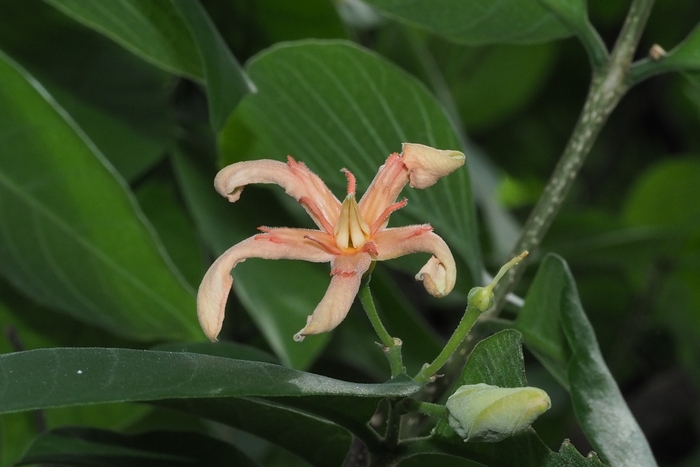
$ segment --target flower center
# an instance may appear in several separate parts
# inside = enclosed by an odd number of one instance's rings
[[[362,248],[370,237],[370,228],[361,216],[356,202],[354,193],[349,193],[346,197],[342,205],[340,215],[334,229],[334,235],[337,245],[341,250],[356,249]]]

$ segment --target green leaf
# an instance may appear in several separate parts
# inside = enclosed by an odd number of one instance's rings
[[[288,154],[304,162],[313,170],[337,193],[345,192],[345,179],[339,171],[343,166],[355,173],[359,187],[367,187],[380,166],[392,152],[400,151],[402,142],[422,143],[441,149],[456,149],[461,145],[442,108],[421,84],[382,58],[352,44],[340,41],[307,41],[276,46],[254,57],[248,64],[247,71],[259,91],[246,97],[221,135],[222,150],[227,161],[263,158],[283,159]],[[472,277],[480,277],[481,258],[467,168],[456,171],[427,190],[407,190],[408,206],[392,216],[393,224],[430,222],[468,267]],[[250,134],[255,137],[251,145]]]
[[[198,241],[195,229],[185,209],[174,179],[155,175],[139,183],[135,193],[140,207],[157,233],[170,257],[190,286],[197,287],[204,273],[202,262],[203,253]]]
[[[323,267],[299,261],[268,261],[252,259],[234,269],[234,290],[276,354],[284,364],[301,369],[308,368],[328,340],[329,334],[309,337],[301,344],[293,341],[292,336],[306,323],[306,317],[312,313],[328,286],[329,278]],[[209,171],[180,152],[173,157],[176,175],[186,202],[204,240],[216,254],[220,254],[234,244],[256,233],[258,226],[270,223],[259,206],[277,205],[274,199],[261,189],[259,194],[247,189],[247,196],[257,195],[257,204],[248,204],[243,201],[232,206],[213,189],[214,170]],[[275,293],[270,293],[270,284],[274,284]]]
[[[170,431],[151,432],[127,435],[105,430],[82,428],[62,428],[53,430],[38,437],[17,465],[44,464],[58,464],[103,467],[120,467],[126,465],[138,467],[191,465],[224,466],[253,466],[258,465],[239,450],[224,442],[199,433]]]
[[[538,271],[537,277],[527,296],[526,302],[532,300],[541,305],[535,310],[533,306],[520,312],[537,313],[547,317],[558,315],[570,354],[566,368],[566,378],[574,406],[574,410],[582,428],[596,450],[610,465],[631,466],[656,466],[653,455],[643,434],[628,407],[603,359],[594,333],[580,302],[573,277],[564,260],[554,255],[548,255],[544,259]],[[536,326],[535,335],[542,340],[547,338],[546,332],[552,332],[550,339],[561,341],[560,332],[528,318],[522,322]],[[547,355],[561,359],[565,353],[559,341]],[[542,348],[541,342],[534,345]]]
[[[685,157],[687,158],[666,159],[647,170],[635,183],[627,197],[623,210],[623,218],[628,225],[635,226],[653,226],[683,232],[700,234],[700,204],[693,202],[697,196],[698,180],[700,180],[700,157]]]
[[[0,400],[0,413],[64,406],[112,402],[149,401],[169,399],[255,396],[347,396],[377,398],[407,396],[421,388],[417,383],[404,380],[378,384],[361,384],[342,381],[267,363],[238,360],[200,354],[107,348],[57,348],[12,353],[0,356],[0,386],[2,393]]]
[[[126,346],[134,343],[122,341],[99,329],[87,326],[68,316],[57,314],[39,306],[10,287],[4,280],[0,280],[0,329],[6,338],[0,339],[0,354],[23,350],[70,345],[92,346],[103,345]],[[123,427],[149,412],[151,408],[144,406],[113,404],[69,407],[43,411],[43,418],[32,412],[6,414],[0,415],[0,466],[8,466],[14,465],[31,441],[43,430],[41,421],[49,428],[65,425],[85,425],[114,428]]]
[[[245,95],[250,92],[255,90],[254,85],[250,82],[237,61],[230,51],[201,5],[198,1],[186,0],[171,0],[172,4],[179,12],[182,18],[188,26],[201,56],[203,72],[206,83],[210,120],[215,131],[221,130],[229,116]]]
[[[568,36],[570,32],[549,12],[536,0],[506,0],[495,3],[490,0],[433,0],[429,2],[417,2],[413,0],[367,0],[368,3],[375,6],[389,15],[409,24],[415,25],[454,41],[474,45],[479,45],[491,43],[529,43],[547,41]]]
[[[225,399],[198,399],[168,400],[156,403],[160,406],[182,411],[240,429],[271,442],[308,461],[311,465],[334,467],[342,464],[352,441],[352,435],[344,428],[319,417],[279,403],[280,398],[269,399],[245,398],[229,398]],[[377,404],[377,399],[352,399],[347,397],[341,400],[351,407],[356,407],[355,402],[363,403],[368,401],[372,409],[363,422],[369,420]],[[327,398],[311,397],[292,397],[291,401],[308,400],[314,408],[318,408],[315,402]],[[309,442],[313,440],[322,440],[311,448]]]
[[[571,351],[562,325],[561,314],[563,296],[555,293],[543,293],[544,290],[561,290],[565,285],[567,279],[555,269],[549,268],[540,268],[529,290],[523,307],[518,314],[515,324],[516,329],[521,332],[528,348],[556,379],[563,386],[568,390],[570,389],[567,374],[567,366],[571,356]]]
[[[89,0],[46,0],[52,5],[71,17],[109,37],[142,58],[170,72],[196,79],[205,78],[196,44],[189,32],[187,25],[170,0],[127,0],[100,2]]]
[[[461,386],[481,383],[508,388],[523,387],[527,385],[522,350],[522,336],[518,331],[510,330],[503,330],[481,341],[474,347],[460,376],[453,386],[453,390]],[[463,441],[448,424],[446,420],[442,419],[435,429],[436,436]]]
[[[631,75],[630,82],[635,83],[652,76],[663,73],[677,71],[695,72],[700,71],[700,24],[698,24],[684,40],[669,52],[665,53],[658,57],[651,57],[640,60],[633,65],[630,73]]]
[[[210,342],[175,342],[160,344],[152,348],[152,350],[175,352],[184,352],[202,354],[229,358],[234,359],[246,360],[270,363],[278,363],[274,356],[266,352],[254,347],[236,343],[223,341],[217,342]]]
[[[162,253],[162,248],[153,238],[124,183],[94,147],[41,86],[8,58],[0,54],[0,136],[4,149],[0,155],[0,216],[3,220],[0,230],[0,270],[15,287],[44,305],[64,311],[81,320],[133,339],[180,339],[198,336],[193,294]]]
[[[584,466],[602,466],[596,457],[585,459],[567,442],[563,443],[558,453],[551,451],[538,437],[532,429],[496,443],[465,443],[449,426],[446,420],[441,420],[435,428],[433,436],[426,440],[417,442],[408,449],[423,453],[440,452],[463,457],[490,465],[526,466],[530,467],[579,465]],[[508,388],[523,387],[527,385],[522,350],[522,335],[516,330],[503,330],[485,339],[475,346],[454,388],[469,384],[484,383]]]
[[[463,385],[483,383],[508,388],[522,387],[527,385],[522,348],[522,336],[518,331],[510,330],[503,330],[478,343],[470,355],[463,372],[454,387],[458,387]]]
[[[588,17],[586,0],[538,0],[548,9],[571,31],[578,35],[584,46],[594,67],[598,68],[604,66],[607,60],[608,53],[606,47],[598,33],[589,21]]]
[[[0,30],[0,49],[15,60],[40,82],[86,133],[125,179],[133,180],[155,164],[163,155],[170,138],[172,120],[169,110],[174,77],[150,65],[100,34],[79,24],[41,0],[27,0],[22,2],[0,1],[0,12],[4,25]]]
[[[254,89],[199,2],[188,0],[127,0],[116,2],[93,2],[89,0],[47,0],[54,6],[75,19],[111,38],[144,59],[172,73],[205,82],[209,104],[210,119],[215,130],[221,129],[229,115],[238,104],[243,96]]]

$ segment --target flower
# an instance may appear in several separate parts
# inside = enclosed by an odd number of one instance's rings
[[[332,278],[328,289],[304,327],[293,338],[300,342],[305,336],[332,330],[345,318],[359,289],[362,275],[369,269],[372,261],[383,261],[416,252],[428,252],[434,254],[416,276],[416,280],[422,280],[427,291],[437,297],[446,296],[453,289],[456,278],[455,262],[447,245],[428,224],[386,229],[390,214],[408,204],[406,199],[395,202],[401,190],[408,183],[415,188],[426,188],[464,164],[465,155],[457,151],[439,150],[419,144],[403,143],[401,154],[392,153],[379,171],[358,204],[355,197],[356,181],[352,173],[342,168],[348,180],[347,196],[341,204],[322,181],[302,163],[288,156],[288,163],[265,159],[235,163],[224,168],[217,174],[214,184],[218,192],[233,202],[238,200],[244,187],[253,183],[276,183],[303,206],[319,229],[276,228],[260,227],[261,232],[231,247],[214,262],[206,273],[198,290],[197,301],[198,317],[204,333],[214,341],[222,328],[227,298],[233,282],[230,272],[239,263],[248,258],[279,259],[296,259],[314,262],[330,262]]]

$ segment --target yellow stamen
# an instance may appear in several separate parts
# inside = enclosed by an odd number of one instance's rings
[[[370,237],[370,228],[361,216],[358,207],[354,194],[350,192],[345,199],[342,205],[340,215],[338,221],[335,226],[334,233],[336,244],[342,250],[362,248]]]

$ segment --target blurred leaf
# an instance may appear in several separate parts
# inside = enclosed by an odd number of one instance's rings
[[[235,58],[228,49],[216,28],[198,1],[186,0],[171,0],[172,4],[179,13],[191,32],[201,57],[208,99],[210,120],[215,131],[221,130],[230,115],[245,95],[255,89],[248,79]]]
[[[145,467],[156,466],[200,465],[215,466],[252,466],[259,465],[232,446],[224,442],[198,433],[170,431],[150,432],[132,435],[126,435],[110,431],[84,428],[61,428],[49,432],[38,437],[17,465],[42,464],[59,464],[104,467],[141,466]]]
[[[576,415],[583,430],[598,453],[612,465],[644,466],[656,464],[646,439],[629,409],[602,357],[594,332],[582,308],[574,280],[564,260],[551,254],[544,258],[526,300],[527,307],[521,310],[518,327],[524,330],[527,344],[540,351],[536,355],[545,354],[544,364],[551,367],[553,361],[557,366],[555,376],[561,378],[562,359],[570,352],[566,367],[566,378],[573,402]],[[561,331],[546,323],[547,319],[557,321],[556,314],[568,344],[568,353],[561,341]],[[548,339],[553,340],[556,344],[547,349],[542,343]],[[522,316],[526,314],[539,314],[543,316],[541,320]],[[531,343],[530,336],[536,336]]]
[[[309,41],[301,43],[279,45],[260,54],[250,61],[247,70],[259,91],[246,97],[221,135],[221,144],[226,162],[262,158],[280,159],[289,154],[306,163],[336,192],[345,191],[345,180],[338,170],[344,166],[355,174],[359,187],[368,186],[378,168],[392,152],[400,151],[402,142],[422,143],[442,149],[455,149],[461,146],[443,110],[421,84],[383,59],[350,43],[335,41]],[[409,206],[392,216],[399,224],[430,222],[469,268],[473,277],[480,277],[481,259],[467,168],[461,169],[439,181],[437,185],[425,190],[409,190]],[[240,141],[240,135],[253,133],[260,143],[251,144],[250,138]]]
[[[109,37],[142,58],[170,72],[197,79],[204,79],[204,73],[195,41],[189,33],[187,25],[170,0],[127,0],[100,2],[89,0],[46,0],[52,5],[66,14]]]
[[[161,177],[153,176],[139,184],[136,194],[139,205],[157,233],[173,262],[182,273],[190,286],[197,287],[205,271],[202,266],[203,253],[200,247],[193,224],[185,210],[174,180]]]
[[[692,202],[697,199],[698,189],[698,182],[700,178],[700,157],[688,157],[679,159],[667,159],[648,169],[635,183],[627,197],[624,208],[623,217],[628,225],[637,226],[656,226],[700,233],[700,203]]]
[[[555,44],[550,43],[526,46],[506,45],[498,45],[487,47],[467,47],[434,40],[431,49],[449,87],[460,114],[460,118],[468,131],[474,131],[494,126],[522,109],[536,98],[545,81],[549,77],[556,51]]]
[[[348,34],[337,12],[335,2],[320,2],[316,0],[296,0],[292,3],[282,2],[275,0],[254,0],[255,10],[259,25],[267,39],[271,43],[304,39],[311,37],[319,39],[328,38],[346,38]]]
[[[481,45],[491,43],[526,43],[541,42],[565,37],[571,33],[564,26],[536,0],[506,0],[495,3],[489,0],[475,0],[467,2],[460,0],[433,0],[429,2],[417,2],[413,0],[365,0],[370,4],[375,6],[389,15],[407,23],[418,26],[454,41],[474,45]]]
[[[234,290],[283,364],[300,369],[308,368],[329,339],[328,334],[309,337],[301,344],[293,341],[292,335],[304,326],[307,316],[312,313],[329,284],[329,278],[318,265],[297,261],[267,261],[251,259],[240,265],[234,271]],[[232,206],[213,189],[214,170],[210,174],[183,154],[177,153],[174,159],[176,175],[186,202],[204,240],[216,254],[220,254],[234,244],[256,233],[257,226],[269,224],[271,219],[265,219],[263,206],[269,206],[269,198],[257,200],[256,204],[246,204],[244,200]],[[270,293],[272,283],[276,293]]]
[[[132,180],[140,175],[162,157],[170,137],[172,122],[168,107],[174,77],[143,61],[103,36],[77,23],[41,0],[27,0],[20,2],[1,0],[0,15],[3,19],[3,26],[0,30],[0,48],[36,78],[79,125],[125,179]]]
[[[169,72],[204,82],[208,96],[210,119],[215,130],[222,128],[227,118],[245,94],[254,89],[199,2],[188,0],[127,0],[116,2],[94,2],[90,0],[48,0],[52,5],[79,21],[109,37],[134,53]]]
[[[323,466],[334,467],[342,464],[353,438],[347,430],[316,415],[310,415],[294,408],[286,407],[277,401],[281,398],[265,399],[237,398],[222,399],[194,399],[168,400],[156,403],[160,406],[183,411],[237,428],[264,439],[293,453],[315,466]],[[354,408],[356,402],[364,404],[365,400],[344,398],[343,402]],[[364,420],[364,424],[370,419],[378,399],[367,399],[372,405],[372,410]],[[291,397],[292,402],[301,399],[310,399],[314,407],[319,398],[315,397],[305,398]],[[310,446],[310,440],[320,441]]]
[[[107,348],[57,348],[44,349],[0,355],[0,385],[3,389],[0,405],[0,413],[42,408],[106,402],[149,401],[167,399],[254,396],[315,396],[394,397],[410,395],[421,387],[411,380],[394,381],[382,384],[361,384],[342,381],[266,363],[231,359],[200,354]]]
[[[430,438],[416,442],[412,448],[425,454],[440,452],[462,457],[479,462],[485,465],[529,466],[533,467],[548,466],[603,466],[596,457],[584,458],[567,441],[563,443],[558,453],[552,451],[540,440],[532,429],[497,443],[465,443],[443,419],[439,422]],[[484,383],[504,387],[522,387],[527,385],[522,350],[522,336],[518,331],[504,330],[484,339],[475,346],[458,381],[454,384],[453,389],[466,384]]]
[[[193,294],[162,253],[120,178],[41,86],[5,56],[0,55],[0,135],[4,149],[0,154],[0,188],[4,193],[0,198],[0,215],[4,220],[0,229],[0,270],[14,286],[44,305],[57,308],[82,320],[134,339],[183,338],[198,336]]]

